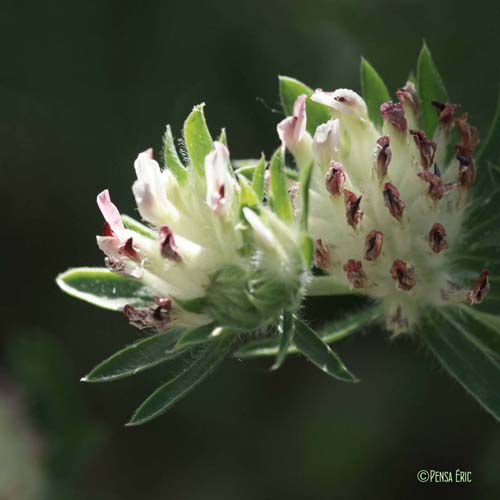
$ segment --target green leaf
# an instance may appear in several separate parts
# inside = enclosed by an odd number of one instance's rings
[[[299,189],[300,189],[299,196],[300,194],[301,206],[300,225],[303,232],[308,230],[309,198],[309,189],[312,175],[313,165],[313,161],[310,164],[302,169],[300,173]]]
[[[187,151],[194,169],[199,176],[204,176],[204,162],[206,155],[212,151],[213,147],[213,142],[207,126],[203,110],[204,103],[194,107],[184,124],[184,137]]]
[[[476,326],[470,321],[455,320],[456,315],[451,312],[438,315],[437,311],[432,311],[432,317],[430,314],[426,317],[421,329],[421,334],[429,347],[449,373],[489,412],[498,420],[500,420],[500,364],[482,344],[475,337]]]
[[[295,333],[293,339],[293,343],[299,351],[303,354],[313,363],[325,373],[333,377],[344,381],[353,382],[359,381],[355,376],[350,373],[340,359],[318,335],[318,334],[307,325],[296,318],[295,329]]]
[[[283,170],[282,161],[282,154],[280,148],[278,148],[271,159],[270,172],[270,203],[273,210],[280,218],[286,222],[290,222],[293,220],[291,203],[288,194],[287,177]]]
[[[126,229],[128,229],[140,234],[143,236],[153,239],[156,237],[155,232],[143,224],[137,221],[128,215],[122,214],[121,217],[123,223]]]
[[[188,170],[184,166],[179,157],[175,144],[170,125],[167,125],[166,131],[164,135],[164,147],[163,145],[164,162],[165,166],[171,171],[181,185],[186,184],[189,174]]]
[[[125,305],[139,306],[150,304],[154,293],[137,280],[116,274],[104,268],[93,268],[83,267],[81,268],[72,268],[61,274],[57,277],[56,282],[63,291],[72,296],[108,310],[121,311]]]
[[[381,128],[383,124],[383,121],[380,114],[380,105],[383,103],[391,100],[389,92],[384,82],[370,63],[366,59],[362,58],[360,70],[362,95],[367,105],[368,113],[370,119],[377,127]]]
[[[228,335],[235,333],[236,329],[227,328],[215,325],[215,322],[195,328],[190,329],[183,333],[176,344],[176,349],[178,350],[195,345],[203,343],[210,342]]]
[[[448,95],[443,82],[427,46],[424,41],[423,46],[419,55],[417,63],[417,88],[421,102],[422,118],[424,131],[429,138],[432,138],[438,123],[438,116],[436,111],[432,105],[432,100],[436,100],[445,103],[449,101]]]
[[[373,325],[379,321],[382,316],[382,311],[380,306],[372,306],[372,307],[362,310],[346,318],[329,323],[318,332],[323,342],[332,343],[340,340],[350,335],[359,331],[368,326]],[[259,357],[276,356],[279,350],[280,337],[270,337],[272,338],[257,339],[244,344],[235,352],[234,356],[240,359],[247,359]],[[293,344],[288,350],[288,354],[295,354],[299,351]]]
[[[487,135],[485,140],[481,144],[477,156],[477,163],[480,167],[481,170],[478,174],[478,181],[483,185],[486,183],[490,183],[493,178],[491,168],[490,170],[489,175],[485,175],[489,164],[498,165],[500,161],[500,93],[499,93],[496,110]],[[500,178],[499,172],[494,172],[497,182]]]
[[[156,334],[142,339],[131,345],[117,352],[94,368],[91,372],[81,380],[85,382],[109,382],[131,376],[148,369],[180,355],[180,351],[173,349],[180,333],[174,329],[169,331]]]
[[[260,159],[253,172],[252,183],[252,187],[257,196],[260,201],[262,201],[264,194],[265,178],[265,174],[266,164],[265,157],[263,154]]]
[[[295,324],[294,319],[290,311],[285,311],[281,317],[281,320],[279,325],[278,330],[280,334],[279,341],[279,347],[275,362],[271,368],[271,370],[275,370],[281,367],[285,360],[289,350],[292,344],[294,334]]]
[[[136,411],[127,425],[134,426],[143,424],[163,414],[197,386],[227,357],[233,340],[231,336],[226,336],[219,341],[215,341],[209,344],[207,348],[193,358],[188,366],[178,371],[174,377],[168,382],[159,388],[148,398],[144,401]]]
[[[469,322],[471,332],[476,340],[478,342],[494,356],[500,359],[500,316],[494,314],[478,311],[475,307],[467,305],[459,305],[463,316],[465,316],[465,320],[472,318],[475,322]]]
[[[284,76],[279,76],[279,90],[281,103],[284,111],[287,116],[293,115],[293,110],[294,104],[298,96],[305,94],[309,97],[306,102],[307,124],[307,130],[313,135],[317,127],[323,123],[327,122],[331,117],[329,111],[322,105],[311,100],[310,97],[313,93],[312,89],[296,79]]]

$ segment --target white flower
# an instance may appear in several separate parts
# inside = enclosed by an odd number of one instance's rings
[[[134,165],[137,176],[133,189],[140,215],[150,224],[147,236],[124,226],[118,209],[111,201],[107,189],[99,195],[97,201],[106,222],[103,235],[97,237],[99,247],[106,255],[105,263],[112,271],[140,280],[151,292],[151,305],[142,307],[127,305],[124,312],[129,322],[138,327],[163,330],[172,325],[187,327],[208,324],[215,320],[221,325],[240,326],[244,328],[257,328],[277,320],[283,307],[295,308],[299,304],[305,271],[300,251],[298,233],[294,223],[290,227],[283,223],[267,208],[260,205],[255,211],[242,204],[242,186],[247,193],[252,190],[243,179],[237,180],[231,166],[227,147],[216,140],[204,159],[204,170],[201,174],[192,169],[186,170],[189,179],[182,186],[172,172],[161,169],[149,149],[139,155]]]
[[[411,329],[423,308],[457,302],[480,303],[488,290],[488,271],[484,270],[475,280],[456,270],[450,253],[460,241],[468,190],[475,178],[473,152],[478,142],[476,129],[468,124],[466,115],[458,118],[453,117],[456,105],[436,103],[440,120],[434,142],[421,130],[410,128],[409,122],[415,125],[419,102],[413,86],[409,84],[397,93],[401,102],[386,102],[379,107],[384,126],[380,129],[368,119],[366,103],[353,91],[342,89],[331,92],[316,91],[311,100],[328,106],[336,119],[319,126],[316,131],[311,154],[314,166],[310,188],[309,228],[315,244],[315,265],[326,271],[333,281],[381,301],[385,307],[387,328],[396,333]],[[452,127],[457,128],[459,140],[454,157],[445,162],[446,149]]]

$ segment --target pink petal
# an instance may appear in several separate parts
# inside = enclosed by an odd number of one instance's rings
[[[118,209],[112,202],[108,190],[103,190],[97,197],[97,203],[100,210],[105,220],[109,225],[111,229],[116,236],[120,239],[125,236],[125,229]]]

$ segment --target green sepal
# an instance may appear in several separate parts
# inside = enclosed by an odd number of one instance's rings
[[[155,232],[148,227],[129,216],[122,213],[121,218],[125,228],[135,232],[141,235],[149,238],[153,240],[156,236]]]
[[[330,376],[348,382],[357,382],[358,380],[345,366],[340,359],[320,337],[319,335],[306,324],[295,317],[295,331],[293,339],[293,343],[298,350],[321,370]]]
[[[140,281],[114,273],[105,268],[95,268],[83,267],[70,269],[61,274],[56,278],[56,282],[61,289],[68,294],[74,297],[102,308],[114,311],[121,311],[125,305],[139,306],[150,305],[155,294],[140,282]]]
[[[217,140],[219,142],[223,144],[227,147],[228,146],[226,130],[225,128],[222,128],[219,136]]]
[[[306,102],[307,128],[308,132],[313,135],[317,127],[331,119],[331,115],[324,106],[311,100],[313,90],[298,80],[285,76],[279,76],[279,90],[281,103],[284,111],[287,116],[293,115],[293,108],[297,97],[304,94],[308,96]]]
[[[163,414],[171,408],[180,400],[195,388],[226,358],[230,351],[233,338],[229,335],[219,340],[209,343],[207,348],[199,351],[194,355],[186,356],[185,362],[190,364],[178,365],[177,370],[172,379],[160,387],[139,406],[126,426],[135,426],[143,424]]]
[[[248,181],[243,177],[239,177],[240,192],[239,193],[239,200],[240,208],[245,207],[254,207],[260,204],[261,201]]]
[[[299,192],[301,205],[300,226],[303,231],[308,231],[309,198],[309,189],[312,176],[313,166],[313,162],[310,163],[300,171]]]
[[[206,296],[199,297],[192,299],[181,299],[173,297],[174,302],[180,306],[183,309],[188,312],[199,314],[203,314],[205,312],[208,302]]]
[[[81,379],[84,382],[109,382],[131,376],[148,369],[152,368],[157,365],[178,356],[180,352],[174,348],[180,332],[176,330],[168,330],[170,331],[160,333],[147,337],[136,342],[117,352],[110,357],[99,364],[87,375]]]
[[[430,349],[448,372],[453,377],[490,413],[498,420],[500,420],[500,363],[498,357],[492,354],[490,349],[478,333],[485,326],[471,318],[467,318],[457,313],[456,308],[451,308],[447,311],[430,311],[421,325],[420,333]]]
[[[307,232],[302,232],[300,235],[300,248],[301,252],[302,260],[306,268],[308,268],[312,265],[314,257],[314,243],[312,238]]]
[[[278,330],[280,335],[279,338],[279,347],[275,362],[271,368],[271,370],[276,370],[281,367],[285,360],[293,340],[295,325],[294,319],[292,313],[288,311],[284,311],[280,319]]]
[[[366,327],[375,324],[379,321],[383,314],[380,306],[373,306],[362,310],[346,318],[333,321],[322,328],[318,333],[324,343],[333,343],[361,330]],[[249,341],[242,345],[234,354],[235,358],[248,359],[259,357],[276,356],[279,351],[280,337],[271,337]],[[298,353],[297,348],[292,344],[288,350],[288,354],[294,354]]]
[[[291,203],[288,194],[287,178],[283,169],[282,158],[282,153],[280,148],[278,148],[272,157],[270,167],[270,188],[269,190],[270,204],[273,210],[280,218],[286,222],[290,222],[293,220]]]
[[[188,154],[195,172],[200,176],[204,176],[204,165],[205,157],[213,150],[213,141],[207,126],[203,109],[205,104],[201,104],[194,107],[184,124],[184,138]]]
[[[441,77],[434,62],[431,54],[425,42],[419,55],[417,63],[417,89],[421,102],[421,112],[423,128],[427,136],[432,139],[433,135],[438,123],[438,114],[432,104],[433,99],[445,103],[449,100],[448,95]]]
[[[193,328],[183,332],[176,344],[175,349],[180,350],[200,344],[213,341],[235,332],[237,330],[218,326],[214,323],[210,323],[199,327]]]
[[[265,156],[262,154],[260,159],[253,172],[252,181],[252,187],[258,199],[259,199],[261,202],[264,196],[265,184],[265,175],[266,163]]]
[[[367,106],[369,118],[377,127],[382,128],[383,122],[380,112],[380,105],[383,103],[391,100],[389,92],[383,80],[382,79],[373,67],[366,59],[362,58],[360,69],[361,87],[363,99],[365,100]]]
[[[182,185],[186,183],[189,176],[189,173],[183,164],[178,155],[170,125],[167,125],[163,141],[163,145],[164,165],[170,170],[177,180],[180,185]]]

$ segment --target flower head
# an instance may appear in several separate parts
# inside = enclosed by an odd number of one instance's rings
[[[489,289],[487,271],[475,278],[457,266],[457,260],[463,241],[464,226],[471,203],[471,192],[476,176],[474,154],[479,141],[477,129],[469,124],[467,114],[454,116],[458,105],[432,102],[438,123],[433,135],[419,127],[420,98],[410,81],[396,92],[398,101],[385,101],[378,105],[376,121],[371,120],[366,102],[354,91],[343,89],[327,92],[318,89],[310,98],[330,111],[331,119],[317,126],[309,153],[303,147],[298,156],[294,144],[285,143],[294,156],[300,170],[310,161],[314,164],[310,189],[309,228],[316,247],[316,265],[327,272],[331,280],[381,302],[384,309],[387,329],[395,333],[412,330],[425,308],[461,303],[476,304],[484,300]],[[305,109],[302,95],[297,98],[296,108]],[[453,144],[455,132],[459,140]]]

